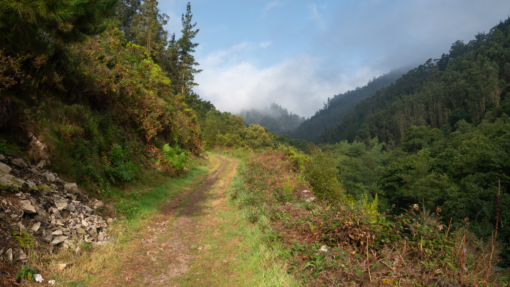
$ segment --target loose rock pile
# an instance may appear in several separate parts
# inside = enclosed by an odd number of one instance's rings
[[[57,174],[44,170],[44,160],[36,166],[28,164],[22,159],[0,155],[0,223],[0,239],[0,261],[14,262],[18,260],[22,262],[28,261],[28,257],[21,248],[12,245],[14,235],[23,238],[36,238],[39,242],[47,245],[51,248],[59,247],[70,248],[78,252],[81,245],[87,243],[97,246],[109,243],[109,238],[106,232],[112,219],[106,220],[94,213],[96,209],[103,207],[103,203],[95,199],[91,199],[85,194],[80,191],[75,183],[67,183],[58,178]]]

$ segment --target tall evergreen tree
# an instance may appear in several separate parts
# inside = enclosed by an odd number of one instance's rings
[[[79,1],[69,0],[18,0],[14,1],[8,0],[0,0],[0,47],[8,52],[37,52],[52,53],[57,45],[73,42],[83,41],[87,35],[97,35],[106,29],[105,21],[115,14],[115,7],[117,0],[83,0]]]
[[[193,30],[197,24],[197,23],[192,24],[191,4],[188,1],[186,14],[182,14],[182,23],[183,27],[182,31],[182,36],[177,43],[178,47],[179,67],[179,78],[180,76],[179,82],[181,93],[185,95],[189,94],[193,87],[199,84],[194,82],[194,75],[202,71],[194,68],[194,67],[199,65],[192,54],[199,43],[193,43],[193,40],[200,29]]]
[[[167,43],[167,32],[162,27],[168,23],[169,16],[165,14],[161,14],[158,5],[158,1],[154,0],[145,0],[143,4],[140,4],[139,13],[133,16],[131,23],[131,32],[135,43],[145,47],[149,56],[155,58],[156,62],[161,62]]]
[[[125,40],[133,42],[134,41],[134,37],[131,31],[131,23],[134,16],[138,14],[138,10],[141,4],[141,0],[120,0],[117,6],[117,18],[119,22],[119,28],[123,31]]]

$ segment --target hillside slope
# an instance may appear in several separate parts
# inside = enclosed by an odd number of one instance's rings
[[[353,110],[358,102],[374,95],[376,91],[391,84],[398,78],[408,70],[404,69],[397,69],[369,81],[365,86],[336,95],[324,105],[324,107],[318,111],[313,116],[302,123],[294,130],[288,134],[293,138],[315,142],[316,142],[326,128],[337,125],[345,115]]]
[[[341,140],[352,141],[356,139],[366,142],[375,137],[387,143],[397,144],[403,141],[406,130],[414,125],[427,125],[435,128],[452,127],[459,120],[463,119],[470,123],[478,123],[485,119],[491,120],[501,116],[503,112],[510,113],[510,98],[509,94],[510,72],[510,45],[509,30],[510,20],[507,20],[492,28],[488,34],[480,33],[473,40],[466,44],[458,41],[453,44],[449,54],[445,54],[437,61],[428,60],[424,65],[410,71],[397,80],[394,84],[380,90],[372,97],[358,104],[353,112],[345,116],[340,124],[326,130],[320,137],[319,142],[337,142]]]

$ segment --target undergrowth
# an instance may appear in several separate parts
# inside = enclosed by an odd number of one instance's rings
[[[469,221],[464,221],[462,226],[456,228],[442,222],[440,209],[430,212],[415,203],[406,213],[396,216],[388,216],[377,211],[377,200],[370,202],[365,198],[357,201],[347,196],[335,201],[307,201],[299,194],[307,188],[307,183],[299,184],[296,191],[289,193],[289,178],[298,176],[292,160],[288,160],[284,152],[267,151],[256,154],[247,154],[241,151],[236,151],[231,153],[245,159],[246,165],[238,170],[242,177],[242,182],[235,190],[231,191],[230,198],[235,204],[247,210],[247,220],[256,224],[258,216],[263,215],[271,218],[271,227],[266,230],[265,239],[269,247],[277,244],[283,246],[277,255],[288,263],[288,272],[300,279],[307,286],[367,285],[434,286],[497,286],[509,286],[508,276],[491,271],[489,261],[496,262],[498,248],[492,249],[490,243],[484,242],[468,231]]]

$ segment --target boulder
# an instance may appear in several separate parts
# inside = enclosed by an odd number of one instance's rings
[[[5,160],[5,156],[1,154],[0,155],[0,160]]]
[[[8,173],[13,169],[7,165],[3,163],[0,163],[0,176],[2,176],[6,174],[10,174]]]
[[[28,214],[32,214],[37,213],[37,212],[34,206],[33,206],[29,200],[22,200],[20,201],[19,202],[19,206],[24,212]]]

